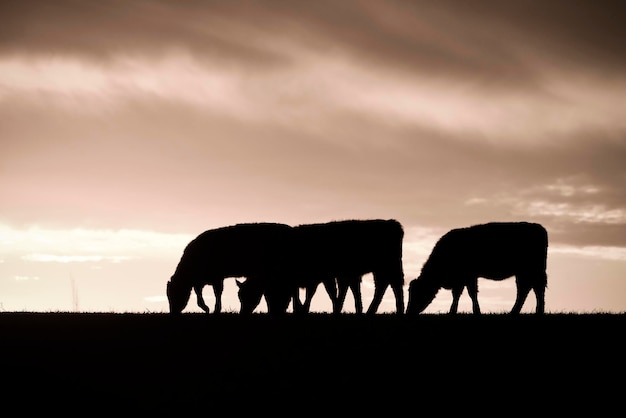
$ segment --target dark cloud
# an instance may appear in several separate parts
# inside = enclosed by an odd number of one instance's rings
[[[563,244],[573,246],[593,246],[626,247],[626,223],[618,224],[588,223],[573,223],[559,222],[558,220],[544,221],[550,228],[550,241],[554,244]]]
[[[208,59],[221,59],[261,66],[289,62],[289,57],[275,45],[284,42],[319,51],[320,55],[339,52],[376,66],[384,66],[403,71],[425,73],[437,78],[448,73],[492,84],[532,82],[536,66],[548,66],[559,71],[586,70],[618,75],[623,72],[626,62],[623,46],[626,33],[622,20],[624,5],[619,0],[596,3],[585,1],[555,1],[507,2],[487,0],[467,2],[458,0],[436,2],[406,1],[381,2],[375,1],[314,1],[228,2],[176,1],[99,1],[8,1],[0,6],[3,23],[0,27],[0,48],[4,53],[65,54],[89,56],[95,59],[121,54],[159,54],[171,48],[184,48]]]
[[[146,0],[126,2],[115,0],[107,3],[74,1],[56,2],[37,1],[15,2],[3,2],[0,11],[4,17],[0,33],[0,49],[6,54],[72,55],[100,61],[110,59],[120,55],[160,55],[175,49],[185,49],[197,54],[199,59],[205,56],[213,60],[241,61],[256,65],[271,65],[283,59],[271,51],[259,47],[255,41],[258,37],[251,32],[253,25],[249,26],[244,14],[242,20],[230,21],[233,16],[221,10],[220,2],[182,2],[178,4]]]

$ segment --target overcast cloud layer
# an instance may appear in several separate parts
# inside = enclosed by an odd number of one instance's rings
[[[419,226],[440,230],[494,220],[533,220],[548,226],[552,241],[563,245],[626,247],[626,60],[622,2],[555,1],[507,2],[497,1],[213,2],[186,1],[52,2],[11,1],[0,4],[0,136],[3,151],[0,157],[0,220],[16,226],[39,224],[61,227],[128,228],[190,233],[233,222],[269,220],[291,223],[370,217],[398,218],[406,227]]]

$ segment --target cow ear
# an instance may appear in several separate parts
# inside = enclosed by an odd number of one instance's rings
[[[236,280],[236,283],[239,288],[242,286],[243,282],[241,282],[238,280]]]

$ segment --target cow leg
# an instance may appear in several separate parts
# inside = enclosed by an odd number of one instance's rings
[[[337,295],[337,305],[335,310],[334,308],[334,313],[341,313],[345,300],[347,294],[348,288],[351,285],[348,283],[349,279],[345,277],[337,277],[337,286],[338,290]]]
[[[536,296],[536,314],[543,314],[545,307],[545,291],[547,284],[547,276],[545,270],[537,276],[538,278],[533,287],[533,290]]]
[[[315,284],[308,285],[305,289],[306,289],[305,294],[305,300],[304,304],[300,306],[298,312],[296,313],[307,313],[310,311],[310,307],[312,299],[316,292],[319,283],[315,283]]]
[[[517,294],[515,303],[510,313],[515,315],[520,313],[527,296],[531,289],[531,285],[527,276],[519,274],[516,276]]]
[[[525,273],[516,275],[516,279],[518,290],[518,297],[511,313],[519,313],[531,288],[534,292],[536,297],[536,308],[535,312],[538,314],[543,314],[545,309],[545,290],[547,283],[547,276],[545,271],[535,275]]]
[[[204,300],[202,292],[203,286],[204,285],[198,285],[193,287],[196,294],[197,300],[197,304],[201,309],[207,313],[211,312],[209,308],[206,304]]]
[[[299,286],[282,288],[282,286],[278,288],[270,286],[271,292],[266,292],[265,297],[266,303],[268,307],[268,313],[275,315],[285,315],[290,303],[292,303],[294,313],[298,313],[302,310],[302,305],[299,298]]]
[[[540,314],[538,315],[544,314],[545,306],[545,287],[541,286],[543,287],[537,287],[533,288],[534,292],[536,296],[536,314]]]
[[[377,277],[379,276],[375,273],[373,274],[374,278],[375,290],[374,295],[366,314],[369,315],[375,314],[381,302],[387,287],[388,282],[384,282]]]
[[[363,314],[363,307],[361,291],[361,277],[357,278],[349,284],[349,285],[353,295],[355,303],[355,312],[358,314]]]
[[[391,287],[393,291],[396,303],[396,313],[399,314],[404,314],[404,294],[403,292],[402,283],[398,284],[392,284]]]
[[[272,309],[271,313],[275,315],[285,315],[291,301],[293,301],[294,307],[294,313],[296,310],[296,302],[299,306],[300,301],[299,298],[299,287],[295,285],[286,287],[280,286],[276,289],[275,287],[273,291],[272,305]],[[266,298],[266,304],[267,302],[267,296]]]
[[[310,311],[310,306],[313,298],[316,292],[317,288],[319,284],[315,284],[306,288],[305,296],[305,300],[304,304],[303,313],[309,313]]]
[[[404,295],[402,287],[403,283],[402,277],[399,281],[394,282],[390,281],[387,276],[383,281],[380,277],[376,272],[372,273],[374,277],[375,291],[373,299],[368,309],[367,314],[375,314],[381,302],[388,285],[392,288],[396,303],[396,314],[404,314]]]
[[[374,277],[374,296],[370,305],[367,309],[366,315],[371,315],[375,314],[382,301],[386,291],[389,284],[385,276],[385,280],[380,279],[382,277],[380,273],[374,271],[372,273]]]
[[[371,315],[375,314],[383,299],[383,295],[385,294],[385,290],[387,290],[387,286],[380,283],[376,283],[376,280],[374,280],[374,296],[370,305],[367,309],[366,315]]]
[[[300,298],[300,289],[298,286],[293,292],[292,298],[293,306],[293,312],[297,314],[303,313],[305,307],[301,301]],[[307,291],[308,293],[308,288]]]
[[[458,286],[453,288],[452,287],[452,292],[453,300],[450,309],[449,314],[456,314],[458,310],[458,306],[460,297],[462,294],[464,287],[465,286]]]
[[[223,280],[217,280],[214,284],[213,282],[213,287],[215,298],[215,313],[217,314],[221,313],[222,305],[221,301],[223,290],[224,285]]]
[[[478,279],[477,278],[470,280],[467,284],[467,290],[472,302],[472,308],[473,314],[477,315],[481,314],[479,305],[478,300]]]
[[[338,300],[336,281],[334,277],[323,280],[324,286],[331,300],[333,308],[333,313],[341,313],[341,308],[339,307]]]

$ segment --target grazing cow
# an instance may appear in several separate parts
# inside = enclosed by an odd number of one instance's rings
[[[419,314],[432,302],[440,288],[452,289],[453,299],[449,313],[453,314],[457,312],[459,299],[466,286],[472,301],[473,314],[481,314],[477,298],[478,287],[477,282],[479,277],[499,281],[515,276],[517,288],[517,297],[511,312],[516,315],[520,312],[530,290],[534,291],[536,298],[536,314],[544,313],[544,299],[547,282],[546,266],[547,260],[548,236],[544,227],[538,224],[525,222],[495,223],[496,222],[451,230],[440,238],[423,267],[419,277],[411,281],[409,288],[409,299],[406,314]]]
[[[224,279],[230,277],[245,277],[261,283],[270,282],[279,282],[286,278],[286,269],[292,232],[292,228],[287,225],[275,223],[247,223],[213,229],[204,232],[188,244],[173,275],[167,285],[167,294],[171,314],[181,313],[188,302],[192,287],[196,292],[198,306],[208,313],[209,309],[202,296],[202,288],[206,285],[212,285],[216,296],[215,313],[221,312],[221,297]],[[270,299],[277,298],[277,302],[272,302],[272,308],[281,309],[279,303],[286,298],[279,295],[271,288],[268,295]],[[275,289],[282,290],[285,286],[279,286]]]
[[[295,312],[308,311],[312,297],[319,283],[324,283],[333,303],[333,313],[341,312],[348,286],[353,290],[357,312],[362,311],[360,288],[361,277],[365,274],[373,273],[376,292],[366,313],[375,314],[389,285],[392,289],[396,300],[396,310],[398,314],[404,313],[403,290],[404,277],[402,263],[402,252],[403,230],[401,224],[394,220],[347,220],[315,224],[307,224],[294,227],[294,245],[291,265],[292,275],[291,289]],[[240,283],[239,296],[243,312],[253,310],[260,300],[263,289],[253,283]],[[300,287],[308,289],[304,304],[300,303],[298,292]],[[339,295],[335,296],[335,279],[339,287]]]

